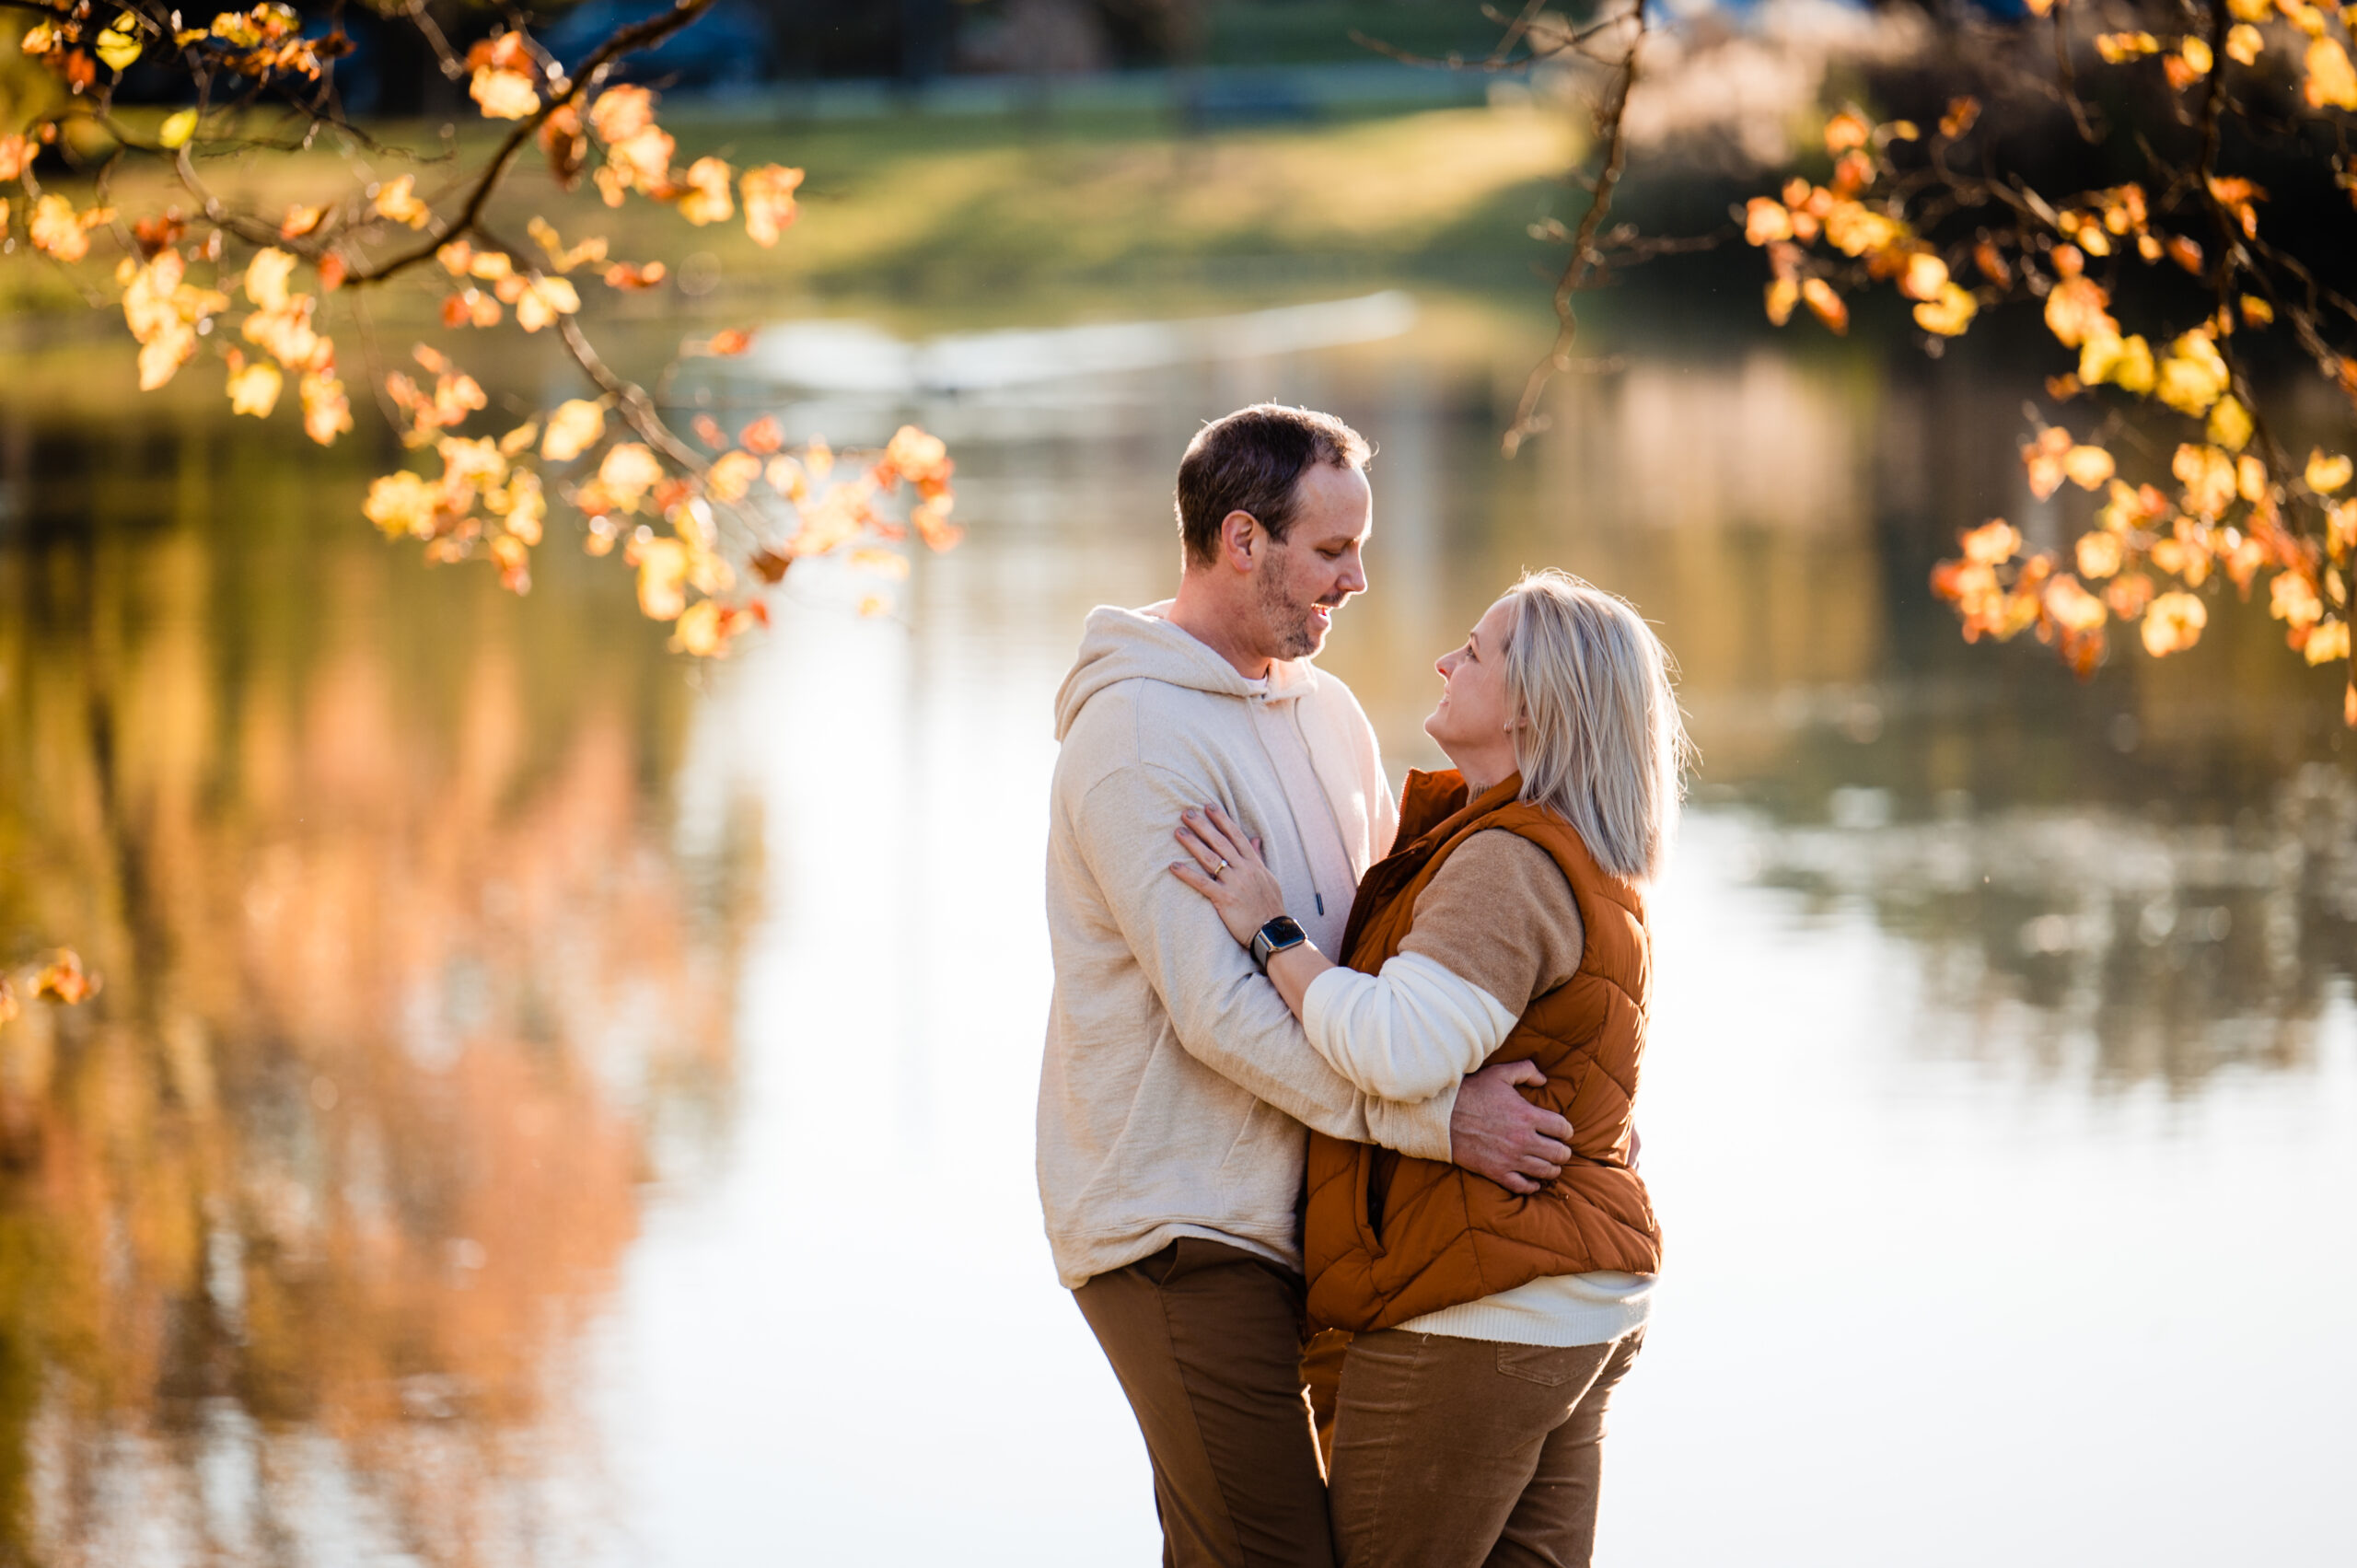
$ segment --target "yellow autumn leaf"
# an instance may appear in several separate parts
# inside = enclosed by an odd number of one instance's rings
[[[2229,31],[2224,49],[2229,57],[2246,66],[2254,64],[2263,52],[2264,42],[2263,36],[2256,27],[2245,22],[2235,25]]]
[[[2077,540],[2074,552],[2077,568],[2081,575],[2091,580],[2098,580],[2117,575],[2124,562],[2124,550],[2119,536],[2107,530],[2095,530],[2084,534]]]
[[[139,36],[136,14],[126,10],[118,16],[114,22],[99,34],[94,49],[100,60],[119,75],[125,70],[139,58],[145,47]]]
[[[784,230],[795,221],[797,210],[795,193],[805,179],[803,169],[772,164],[746,170],[739,180],[748,236],[763,248],[774,246]]]
[[[232,360],[227,381],[227,392],[233,413],[267,417],[273,410],[283,387],[283,375],[277,366],[265,359],[247,364],[238,356]]]
[[[2147,652],[2157,658],[2192,647],[2199,640],[2207,621],[2206,608],[2200,599],[2189,592],[2176,591],[2155,597],[2146,611],[2142,627],[2142,638]]]
[[[331,445],[339,435],[352,431],[354,424],[343,385],[330,369],[313,369],[303,374],[298,388],[306,436],[321,446]]]
[[[60,261],[69,262],[79,261],[88,253],[87,231],[67,198],[52,193],[41,196],[29,219],[30,238],[36,248]]]
[[[2308,665],[2316,666],[2350,656],[2351,647],[2350,627],[2346,621],[2328,618],[2313,627],[2302,649]]]
[[[2181,41],[2178,56],[2194,77],[2206,76],[2214,66],[2214,56],[2207,41],[2198,37],[2188,36]]]
[[[678,201],[678,211],[691,223],[701,226],[729,219],[736,210],[731,193],[732,170],[726,161],[708,156],[696,159],[687,170],[682,181],[688,192]]]
[[[435,530],[435,516],[439,491],[415,472],[404,470],[374,479],[362,507],[364,517],[389,538],[431,538]]]
[[[2196,331],[2183,334],[2171,344],[2168,357],[2160,365],[2155,384],[2155,395],[2167,405],[2188,415],[2201,417],[2225,393],[2229,379],[2227,368],[2207,331]]]
[[[527,283],[515,306],[517,323],[526,332],[533,332],[553,322],[562,315],[575,313],[580,308],[579,296],[572,282],[561,277],[535,276]]]
[[[177,149],[187,145],[193,136],[199,122],[199,111],[193,108],[180,110],[168,116],[162,122],[159,131],[159,144],[167,149]]]
[[[515,120],[528,117],[540,108],[540,99],[530,78],[519,72],[486,66],[474,69],[470,81],[470,93],[486,118]]]
[[[2112,456],[2103,447],[2087,445],[2073,446],[2061,459],[2062,471],[2071,482],[2088,491],[2097,490],[2113,477],[2116,466]]]
[[[638,596],[642,612],[652,620],[674,621],[687,609],[685,582],[691,562],[687,545],[679,540],[656,537],[633,540],[625,557],[639,569]]]
[[[621,443],[610,448],[599,467],[598,480],[623,510],[634,509],[641,498],[664,478],[661,465],[648,447],[639,443]]]
[[[1938,335],[1951,337],[1962,334],[1977,313],[1978,303],[1971,292],[1952,282],[1943,282],[1935,298],[1914,307],[1913,318],[1923,330]]]
[[[405,174],[381,186],[373,204],[373,210],[381,216],[414,228],[424,228],[431,219],[431,208],[414,194],[414,175]]]
[[[2307,76],[2304,94],[2312,108],[2329,106],[2344,110],[2357,110],[2357,68],[2353,68],[2348,52],[2337,40],[2320,37],[2314,40],[2305,52],[2305,62]]]
[[[2119,336],[2117,326],[2107,311],[2107,296],[2102,287],[2082,274],[2063,279],[2049,295],[2043,316],[2050,331],[2063,347],[2077,348],[2091,335]]]
[[[2247,412],[2235,398],[2228,396],[2220,400],[2211,412],[2205,433],[2211,442],[2231,452],[2239,452],[2248,442],[2253,433],[2253,423]]]
[[[1766,285],[1765,300],[1766,313],[1771,323],[1780,327],[1787,324],[1795,307],[1800,301],[1800,285],[1796,280],[1790,278],[1777,278]]]
[[[571,400],[560,405],[550,416],[541,445],[541,455],[549,460],[561,462],[572,460],[602,438],[606,423],[601,404],[589,400]]]
[[[2238,489],[2234,461],[2227,454],[2213,447],[2185,444],[2178,446],[2172,461],[2172,472],[2183,487],[2183,505],[2188,512],[2213,517],[2224,512],[2235,497]]]
[[[723,455],[713,463],[706,475],[707,488],[714,499],[731,504],[743,498],[753,481],[761,475],[762,469],[761,459],[749,452],[732,451]]]
[[[2328,455],[2320,448],[2313,448],[2304,476],[2309,488],[2320,494],[2330,494],[2347,485],[2357,471],[2357,465],[2346,455]]]

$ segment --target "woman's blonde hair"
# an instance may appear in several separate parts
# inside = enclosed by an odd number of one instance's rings
[[[1693,754],[1673,691],[1673,659],[1653,631],[1630,603],[1567,573],[1551,569],[1524,575],[1504,596],[1512,607],[1504,654],[1508,707],[1514,716],[1524,800],[1551,807],[1570,821],[1599,865],[1613,875],[1643,882],[1656,878],[1665,864]]]

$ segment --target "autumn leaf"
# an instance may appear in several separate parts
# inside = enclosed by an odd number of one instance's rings
[[[2263,36],[2255,26],[2244,21],[2232,27],[2227,35],[2224,51],[2230,58],[2246,66],[2255,64],[2264,49]]]
[[[227,392],[233,414],[247,414],[265,419],[273,409],[283,386],[283,376],[278,366],[266,360],[247,363],[240,352],[230,350],[228,362]]]
[[[188,145],[199,125],[199,110],[191,107],[166,116],[159,128],[159,145],[167,149],[175,150]],[[0,174],[0,179],[10,178],[14,176]]]
[[[1824,129],[1824,145],[1829,155],[1838,157],[1848,151],[1866,146],[1870,135],[1870,126],[1864,117],[1854,110],[1846,110],[1829,119]]]
[[[517,324],[528,334],[554,322],[561,316],[577,312],[580,308],[579,296],[571,282],[563,278],[536,275],[528,281],[515,304]]]
[[[1994,566],[2012,559],[2021,547],[2022,538],[2019,532],[2003,519],[1992,519],[1963,534],[1960,541],[1965,559],[1977,564]]]
[[[706,485],[714,498],[729,504],[739,500],[747,494],[753,480],[760,476],[762,467],[760,458],[747,451],[731,451],[721,456],[712,464],[706,474]]]
[[[2309,488],[2319,494],[2330,494],[2347,485],[2357,470],[2349,457],[2342,455],[2328,455],[2320,448],[2313,448],[2305,468],[2305,480]]]
[[[2316,622],[2324,615],[2324,607],[2313,583],[2302,572],[2288,570],[2277,574],[2270,583],[2270,616],[2284,621],[2296,630],[2304,630]]]
[[[2107,586],[2104,596],[2107,604],[2116,617],[2123,621],[2136,620],[2142,616],[2154,597],[2154,588],[2151,578],[2139,572],[2120,576]]]
[[[378,215],[413,228],[423,229],[431,219],[431,208],[414,195],[414,175],[404,174],[380,187],[372,207]]]
[[[1979,119],[1981,106],[1977,99],[1969,96],[1951,98],[1939,124],[1939,132],[1942,137],[1954,140],[1966,134]]]
[[[603,405],[587,400],[571,400],[560,405],[550,416],[540,452],[547,460],[561,462],[570,461],[602,439],[605,424]]]
[[[1824,325],[1838,335],[1846,333],[1849,319],[1847,307],[1835,291],[1823,279],[1812,277],[1803,281],[1801,287],[1802,299]]]
[[[2043,316],[2049,330],[2064,347],[2077,348],[2091,335],[2119,336],[2117,326],[2106,309],[2108,296],[2099,285],[2083,275],[2067,278],[2057,285],[2049,295]]]
[[[2099,54],[2107,63],[2116,64],[2160,52],[2159,41],[2149,31],[2131,32],[2118,32],[2099,35],[2096,41]]]
[[[2274,319],[2274,308],[2267,300],[2249,295],[2242,295],[2238,301],[2238,308],[2244,322],[2247,327],[2259,328],[2271,323]]]
[[[321,446],[331,445],[339,435],[350,432],[354,427],[344,389],[331,368],[309,370],[302,376],[298,389],[303,411],[305,435]]]
[[[87,257],[88,247],[87,230],[67,198],[53,193],[42,195],[36,203],[29,226],[33,246],[62,261],[75,262]]]
[[[2306,101],[2313,108],[2332,107],[2343,110],[2357,110],[2357,72],[2342,44],[2328,36],[2314,39],[2307,47],[2304,61],[2307,77],[2304,90]]]
[[[439,496],[438,489],[412,471],[404,470],[374,479],[362,506],[363,516],[390,538],[412,537],[430,538],[435,533],[435,520]]]
[[[2154,389],[2157,371],[2148,342],[2140,334],[2122,339],[2114,333],[2106,332],[2087,337],[2083,346],[2078,378],[2083,385],[2093,386],[2108,382],[2137,396],[2149,396]]]
[[[773,247],[784,229],[794,223],[797,211],[795,192],[804,181],[804,170],[772,164],[746,170],[739,182],[749,237],[763,248]]]
[[[2337,619],[2327,619],[2314,626],[2302,647],[2305,660],[2312,667],[2349,657],[2351,651],[2350,629],[2347,622]]]
[[[2209,440],[2230,452],[2238,452],[2247,445],[2254,431],[2253,421],[2238,400],[2230,395],[2220,400],[2211,412],[2205,432]]]
[[[691,342],[681,346],[683,354],[729,357],[742,354],[750,348],[755,334],[749,329],[729,329],[700,343]]]
[[[99,33],[94,46],[99,58],[119,75],[137,61],[144,50],[135,13],[126,10],[119,15],[113,23]]]
[[[532,79],[520,72],[485,66],[475,69],[470,75],[470,94],[486,118],[508,120],[527,119],[540,109],[540,100]]]
[[[686,193],[677,201],[678,211],[691,224],[701,226],[729,219],[736,210],[731,192],[731,167],[720,158],[707,156],[694,160],[682,178]]]
[[[1796,279],[1779,277],[1766,285],[1765,296],[1766,313],[1771,323],[1780,327],[1786,324],[1800,298],[1800,285]]]
[[[70,948],[61,948],[38,973],[34,981],[34,996],[73,1006],[98,993],[102,984],[99,975],[85,970],[77,953]]]
[[[528,223],[528,231],[547,255],[553,269],[560,273],[570,273],[575,266],[605,261],[608,251],[608,241],[602,237],[590,237],[571,249],[564,247],[558,232],[542,218],[534,215]]]
[[[2142,624],[2142,639],[2148,653],[2157,657],[2187,650],[2197,644],[2207,622],[2207,610],[2200,599],[2189,592],[2175,591],[2156,597],[2146,610]]]
[[[2183,486],[2183,504],[2188,512],[2215,517],[2231,505],[2238,490],[2234,464],[2227,454],[2213,447],[2184,444],[2177,447],[2172,461],[2172,473]]]
[[[647,492],[663,480],[662,466],[648,447],[639,443],[620,443],[609,449],[598,472],[598,481],[613,498],[619,510],[633,510]]]
[[[784,444],[783,429],[774,416],[764,414],[749,424],[739,435],[738,441],[744,449],[758,456],[766,457],[781,450]]]
[[[657,537],[633,538],[625,552],[625,559],[638,569],[638,597],[642,612],[652,620],[675,621],[687,608],[685,583],[691,564],[689,547],[680,540]]]
[[[2113,576],[2119,571],[2124,562],[2124,548],[2118,535],[2107,530],[2096,530],[2081,535],[2073,552],[2079,574],[2089,580],[2100,580]]]
[[[2064,475],[2073,483],[2085,490],[2094,491],[2113,478],[2116,463],[2108,450],[2091,445],[2078,445],[2071,447],[2062,457],[2061,465]]]
[[[1942,283],[1936,297],[1915,307],[1912,313],[1917,324],[1927,331],[1947,337],[1961,335],[1978,312],[1978,303],[1971,292],[1952,282]]]
[[[2200,330],[2184,333],[2170,345],[2169,354],[2160,365],[2154,392],[2165,404],[2195,418],[2205,414],[2228,388],[2229,373],[2208,331]]]
[[[641,265],[630,263],[616,263],[608,267],[602,277],[608,286],[620,290],[643,290],[659,285],[668,273],[664,263],[658,261]]]

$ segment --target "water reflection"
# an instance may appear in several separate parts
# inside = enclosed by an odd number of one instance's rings
[[[36,1008],[0,1033],[0,1562],[343,1562],[397,1552],[429,1563],[563,1560],[594,1516],[553,1500],[586,1497],[601,1456],[577,1440],[568,1383],[575,1346],[635,1234],[662,1123],[721,1118],[733,1068],[728,1020],[752,824],[740,822],[702,867],[671,853],[660,798],[690,696],[617,597],[562,579],[522,606],[450,574],[429,576],[348,526],[365,463],[287,453],[275,438],[166,422],[131,434],[146,463],[108,475],[124,433],[46,424],[19,404],[0,447],[99,476],[98,505],[62,515],[30,482],[0,569],[0,935],[13,949],[69,937],[109,979],[100,999],[77,1012]]]
[[[2033,649],[1965,648],[1923,580],[1956,527],[2023,510],[2012,441],[2020,377],[1975,373],[1963,350],[1937,381],[1860,337],[1822,361],[1608,316],[1620,373],[1566,382],[1523,460],[1495,459],[1535,324],[1478,301],[1427,295],[1396,339],[1171,363],[1150,372],[1040,377],[983,398],[682,381],[678,394],[849,444],[916,418],[955,443],[964,548],[919,564],[898,619],[852,613],[866,587],[815,570],[770,636],[691,686],[610,564],[543,550],[533,596],[426,569],[354,521],[369,454],[291,452],[163,401],[126,424],[34,364],[0,393],[0,944],[71,939],[110,983],[93,1008],[0,1028],[0,1562],[1143,1562],[1153,1509],[1128,1416],[1055,1285],[1037,1224],[1028,1108],[1046,1000],[1036,906],[1050,700],[1086,608],[1162,596],[1173,567],[1172,457],[1208,413],[1275,396],[1336,410],[1379,442],[1375,591],[1341,619],[1329,660],[1367,702],[1395,769],[1434,760],[1427,663],[1525,565],[1569,566],[1627,592],[1664,624],[1707,760],[1701,806],[1665,896],[1659,1066],[1648,1065],[1674,1293],[1605,1526],[1616,1562],[1945,1562],[2068,1542],[2051,1561],[2157,1560],[2240,1539],[2252,1495],[2283,1562],[2322,1539],[2315,1502],[2282,1479],[2317,1443],[2348,1252],[2305,1245],[2347,1186],[2357,792],[2323,692],[2231,615],[2190,657],[2127,659],[2079,687]],[[2246,1378],[2248,1405],[2189,1402],[2152,1365],[2215,1365],[2250,1343],[2235,1301],[2182,1288],[2188,1232],[2249,1226],[2247,1249],[2283,1260],[2270,1350],[2298,1369]],[[2197,1415],[2252,1434],[2238,1480],[2142,1509]],[[1833,1358],[1761,1353],[1821,1341],[1833,1269],[1849,1333]],[[1944,1492],[1947,1477],[2003,1475],[2003,1517]],[[1963,1519],[1951,1560],[1914,1551],[1923,1518]],[[2072,1403],[2025,1435],[2025,1387]]]

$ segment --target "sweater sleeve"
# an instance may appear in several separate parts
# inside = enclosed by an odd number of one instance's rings
[[[1422,955],[1402,952],[1387,962],[1378,976],[1337,967],[1318,975],[1306,993],[1302,1020],[1311,1045],[1337,1071],[1364,1091],[1396,1102],[1413,1103],[1429,1098],[1477,1069],[1513,1028],[1517,1016],[1487,993]]]
[[[1213,906],[1170,874],[1168,866],[1178,852],[1171,834],[1182,810],[1204,799],[1204,788],[1164,768],[1134,763],[1111,772],[1090,788],[1076,817],[1076,844],[1123,938],[1162,1004],[1182,1049],[1245,1090],[1311,1128],[1348,1141],[1381,1143],[1411,1156],[1448,1160],[1454,1089],[1410,1106],[1379,1106],[1319,1056],[1277,991],[1227,932]]]
[[[1585,939],[1570,883],[1545,851],[1509,831],[1476,833],[1454,853],[1418,897],[1411,934],[1376,975],[1338,968],[1318,976],[1304,999],[1304,1026],[1311,1044],[1344,1078],[1386,1100],[1411,1103],[1440,1092],[1479,1068],[1504,1040],[1530,1002],[1576,973]]]

